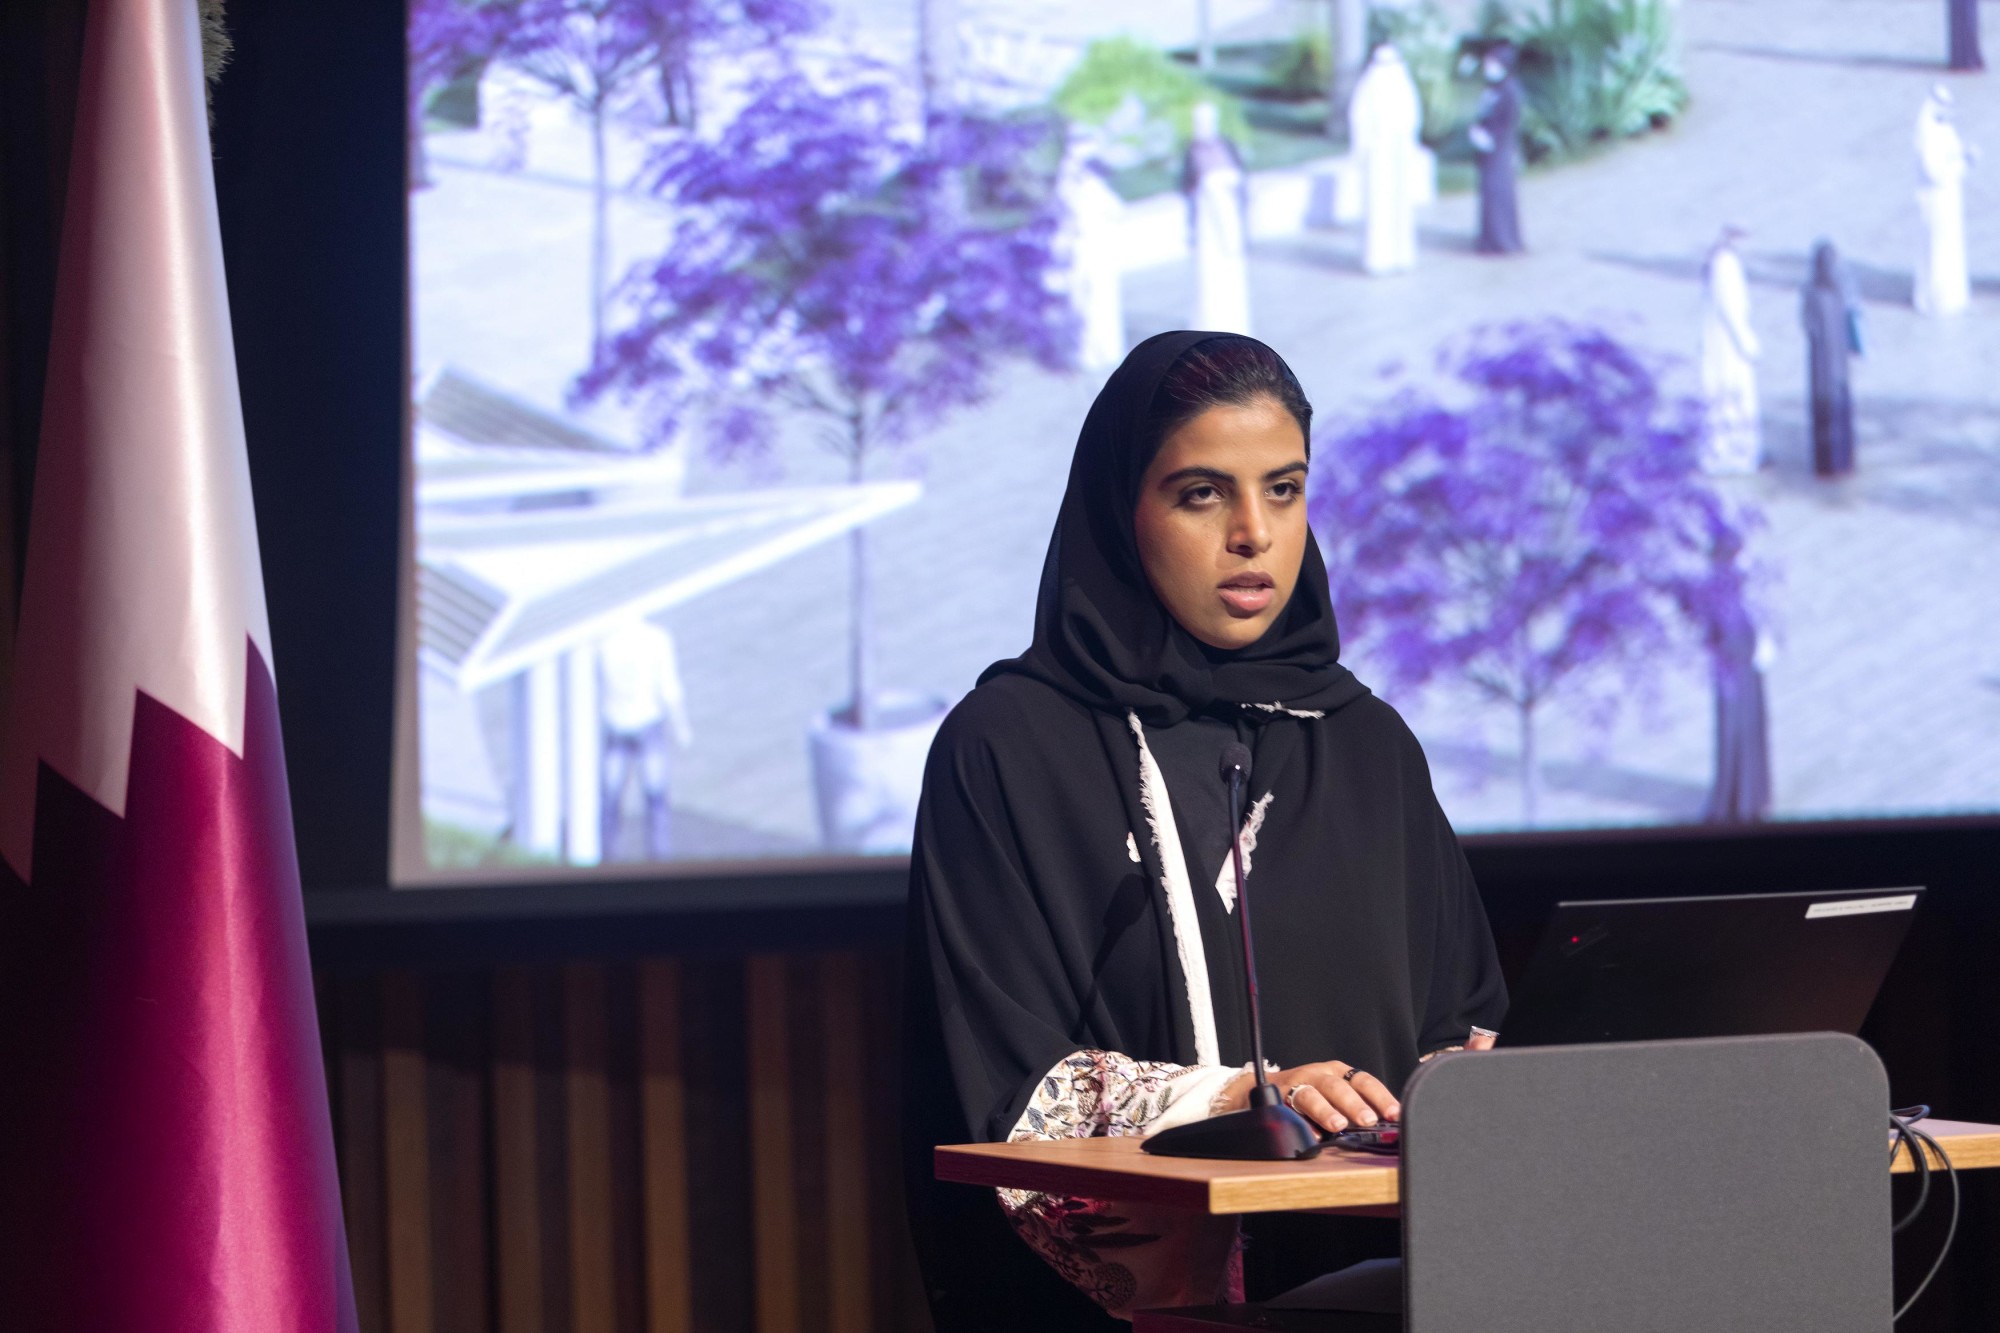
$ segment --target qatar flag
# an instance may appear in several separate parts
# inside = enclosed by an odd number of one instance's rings
[[[308,960],[207,138],[196,0],[90,0],[14,664],[0,755],[0,1205],[0,1329],[91,1333],[348,1333],[356,1328]]]

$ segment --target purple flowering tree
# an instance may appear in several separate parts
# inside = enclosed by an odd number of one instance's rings
[[[1535,721],[1550,704],[1565,700],[1606,722],[1624,699],[1651,688],[1678,651],[1726,654],[1741,636],[1752,573],[1743,549],[1756,516],[1732,512],[1698,471],[1699,412],[1693,403],[1665,399],[1647,362],[1603,330],[1558,319],[1482,328],[1439,354],[1440,389],[1405,386],[1372,416],[1346,424],[1320,443],[1311,515],[1325,548],[1341,623],[1399,689],[1418,689],[1443,679],[1461,682],[1516,711],[1523,819],[1536,823],[1539,792]]]
[[[605,308],[609,284],[609,257],[607,131],[614,106],[658,61],[657,33],[644,0],[509,0],[510,20],[501,53],[510,63],[568,102],[589,125],[592,160],[592,222],[590,259],[591,345],[593,357],[601,353],[605,332]]]
[[[593,358],[601,351],[609,280],[609,178],[606,137],[616,110],[651,75],[657,78],[661,118],[669,127],[692,128],[695,116],[695,63],[698,52],[739,53],[812,29],[824,17],[820,0],[411,0],[408,35],[411,94],[413,185],[422,183],[420,109],[423,93],[476,61],[501,57],[569,104],[589,125],[592,151],[592,228],[590,278]]]
[[[723,458],[766,447],[783,412],[815,419],[857,483],[869,477],[873,461],[949,411],[982,399],[997,363],[1015,355],[1060,368],[1073,341],[1068,305],[1050,282],[1057,217],[1044,179],[1025,165],[1046,131],[1038,125],[933,115],[921,135],[904,122],[888,84],[870,77],[829,89],[794,69],[771,78],[713,140],[689,137],[663,145],[650,162],[648,185],[677,215],[659,259],[637,266],[623,288],[631,316],[577,387],[584,398],[614,391],[646,402],[663,438],[702,416],[711,453]],[[852,533],[851,695],[842,721],[866,731],[875,702],[867,535]]]
[[[653,36],[663,122],[677,128],[696,128],[699,108],[695,70],[697,53],[736,53],[817,28],[825,16],[821,0],[627,0],[642,9]]]

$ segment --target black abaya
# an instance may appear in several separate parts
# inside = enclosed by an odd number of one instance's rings
[[[1489,138],[1491,146],[1477,155],[1481,225],[1475,247],[1480,253],[1511,254],[1525,250],[1519,218],[1517,182],[1520,168],[1519,138],[1523,99],[1519,82],[1511,73],[1489,86],[1480,106],[1477,123]]]
[[[990,1191],[936,1185],[929,1167],[934,1144],[1007,1139],[1052,1068],[1076,1051],[1115,1051],[1140,1061],[1237,1065],[1250,1055],[1233,921],[1217,895],[1199,830],[1192,835],[1186,920],[1170,904],[1168,866],[1142,786],[1139,731],[1186,726],[1191,713],[1224,718],[1252,740],[1251,801],[1268,799],[1249,877],[1269,1058],[1283,1066],[1341,1058],[1400,1086],[1424,1053],[1464,1041],[1472,1025],[1496,1027],[1506,999],[1482,908],[1462,853],[1433,795],[1423,753],[1402,720],[1341,668],[1324,570],[1312,546],[1291,604],[1263,641],[1217,661],[1168,618],[1144,582],[1130,528],[1139,479],[1158,443],[1142,425],[1156,385],[1178,354],[1207,335],[1173,334],[1143,343],[1112,378],[1085,425],[1045,571],[1034,644],[1021,659],[996,666],[946,720],[930,753],[912,856],[905,1129],[912,1221],[940,1329],[1113,1327],[1010,1236]],[[1182,967],[1192,936],[1202,957],[1216,1047],[1204,1060],[1197,1041],[1198,987]],[[1200,782],[1199,762],[1168,745],[1168,792]],[[1171,798],[1177,814],[1201,795],[1189,790]]]
[[[1713,662],[1714,709],[1714,774],[1710,793],[1701,817],[1704,823],[1749,823],[1767,818],[1772,804],[1769,732],[1764,676],[1757,663],[1757,633],[1747,615],[1737,614],[1724,631]]]
[[[1850,383],[1850,358],[1856,351],[1855,312],[1840,277],[1838,261],[1830,245],[1823,243],[1814,252],[1814,274],[1802,292],[1801,317],[1807,341],[1809,407],[1813,469],[1817,475],[1829,477],[1851,473],[1855,465],[1854,419]]]
[[[1007,1234],[989,1192],[934,1186],[928,1178],[931,1145],[1007,1138],[1043,1074],[1074,1050],[1117,1050],[1137,1059],[1196,1063],[1187,989],[1138,791],[1136,743],[1125,728],[1032,679],[1005,675],[980,686],[947,718],[932,752],[912,861],[910,1116],[915,1230],[940,1307],[993,1314],[1000,1322],[955,1327],[1033,1327],[1046,1311],[1049,1284],[1033,1281],[1025,1309],[986,1279],[1033,1257]],[[1463,1041],[1472,1025],[1496,1027],[1506,1001],[1480,901],[1414,739],[1388,705],[1368,695],[1322,719],[1276,717],[1259,723],[1251,795],[1272,794],[1249,879],[1269,1058],[1282,1066],[1341,1058],[1399,1087],[1425,1052]],[[1194,883],[1223,1064],[1249,1057],[1233,919],[1222,914],[1212,884]],[[1132,862],[1127,834],[1144,859]]]

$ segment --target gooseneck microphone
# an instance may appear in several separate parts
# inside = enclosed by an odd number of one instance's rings
[[[1235,908],[1243,958],[1252,1052],[1253,1085],[1248,1093],[1246,1109],[1169,1129],[1143,1139],[1143,1150],[1154,1154],[1202,1158],[1249,1160],[1295,1160],[1315,1157],[1321,1148],[1317,1129],[1285,1103],[1266,1075],[1247,881],[1242,856],[1243,797],[1251,766],[1250,750],[1240,742],[1232,742],[1221,751],[1220,774],[1229,791],[1230,850],[1236,888]]]
[[[1236,892],[1236,907],[1246,984],[1255,1086],[1252,1094],[1253,1102],[1277,1100],[1277,1094],[1269,1086],[1265,1069],[1258,983],[1250,921],[1249,901],[1244,889],[1246,880],[1241,852],[1242,803],[1251,763],[1251,755],[1247,746],[1238,741],[1225,746],[1220,758],[1220,774],[1228,789],[1231,836],[1230,849]]]

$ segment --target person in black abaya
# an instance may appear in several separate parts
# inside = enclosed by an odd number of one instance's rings
[[[1714,697],[1714,777],[1701,817],[1703,823],[1728,824],[1759,822],[1769,816],[1773,800],[1770,755],[1769,726],[1760,636],[1746,609],[1734,608],[1719,629],[1711,650]]]
[[[1514,71],[1516,52],[1510,42],[1493,44],[1480,58],[1480,68],[1487,87],[1476,110],[1474,122],[1468,132],[1477,156],[1481,226],[1475,247],[1482,254],[1513,254],[1525,250],[1519,219],[1517,182],[1520,166],[1520,127],[1523,110],[1523,92]]]
[[[1824,478],[1852,473],[1855,463],[1854,419],[1850,385],[1850,357],[1861,352],[1858,309],[1848,290],[1836,250],[1830,242],[1821,239],[1814,247],[1811,260],[1812,272],[1801,298],[1801,317],[1807,339],[1809,395],[1813,471]]]
[[[1251,1077],[1220,751],[1240,739],[1254,754],[1242,835],[1273,1080],[1297,1111],[1332,1129],[1399,1115],[1398,1090],[1420,1061],[1443,1049],[1487,1045],[1507,1002],[1483,908],[1416,741],[1399,716],[1343,667],[1325,568],[1304,516],[1311,409],[1282,359],[1249,337],[1176,331],[1140,343],[1107,382],[1084,422],[1044,567],[1032,643],[1021,657],[995,664],[945,721],[929,756],[912,855],[907,966],[906,1187],[928,1295],[939,1332],[1113,1328],[1135,1308],[1237,1299],[1266,1294],[1396,1246],[1395,1227],[1329,1219],[1256,1218],[1241,1251],[1235,1220],[935,1182],[930,1156],[939,1143],[1143,1134],[1242,1107]]]

